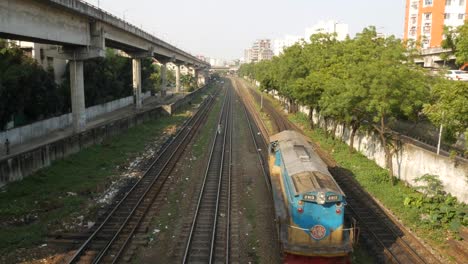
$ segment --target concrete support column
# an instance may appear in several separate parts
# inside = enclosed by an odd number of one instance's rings
[[[136,110],[137,109],[141,109],[142,105],[142,96],[141,83],[142,85],[141,76],[141,59],[139,58],[133,58],[132,61],[133,81],[134,101]]]
[[[166,96],[167,82],[167,68],[166,64],[161,64],[161,96],[164,97]]]
[[[176,86],[176,93],[179,93],[180,91],[180,66],[178,65],[176,65],[175,70]]]
[[[199,80],[198,76],[199,72],[197,69],[194,69],[193,71],[193,75],[198,89],[200,87],[199,84]]]
[[[83,70],[84,64],[82,60],[70,60],[70,66],[71,96],[72,108],[73,128],[75,133],[80,133],[86,129],[86,110],[85,105],[84,82],[84,75]]]

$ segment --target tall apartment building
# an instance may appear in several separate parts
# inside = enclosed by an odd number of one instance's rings
[[[273,51],[271,47],[271,43],[270,39],[260,39],[255,41],[250,49],[246,49],[244,53],[245,61],[246,63],[257,62],[264,60],[270,60],[273,56]]]
[[[455,27],[462,25],[464,22],[468,12],[466,0],[406,0],[406,9],[405,22],[404,39],[407,40],[421,41],[422,48],[431,48],[440,47],[443,39],[443,30],[444,26]]]

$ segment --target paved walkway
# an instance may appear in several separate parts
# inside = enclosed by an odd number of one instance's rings
[[[171,104],[184,96],[181,94],[177,94],[167,91],[167,95],[164,99],[158,96],[150,96],[143,101],[142,110],[136,110],[133,104],[105,114],[100,115],[88,121],[86,125],[86,130],[94,128],[111,121],[120,119],[124,117],[129,116],[137,112],[142,112],[156,107],[162,105]],[[32,150],[36,148],[70,136],[73,134],[73,126],[68,126],[66,127],[52,132],[45,136],[36,138],[24,143],[10,146],[10,152],[8,156],[6,154],[4,143],[0,146],[0,160],[25,152]]]

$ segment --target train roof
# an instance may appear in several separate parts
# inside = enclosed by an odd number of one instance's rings
[[[343,195],[344,194],[333,178],[328,170],[326,165],[314,150],[309,140],[304,136],[296,131],[286,130],[270,137],[270,142],[278,142],[277,148],[280,149],[284,165],[293,183],[296,190],[296,194],[304,193],[321,189],[331,191]]]

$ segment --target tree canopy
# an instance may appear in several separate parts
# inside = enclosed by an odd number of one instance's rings
[[[65,74],[63,83],[59,85],[55,83],[53,73],[43,69],[34,59],[27,57],[20,48],[4,40],[0,40],[0,130],[4,129],[7,123],[14,119],[16,126],[25,124],[49,117],[71,112],[70,83],[69,69]],[[107,49],[105,58],[98,58],[86,60],[84,64],[84,78],[86,107],[92,106],[132,95],[132,68],[130,59],[118,55],[115,50]],[[155,65],[152,59],[142,59],[142,91],[157,91],[160,86],[160,71],[159,66]]]
[[[456,28],[452,28],[446,27],[444,29],[444,39],[442,42],[442,47],[445,48],[452,49],[453,53],[456,58],[456,64],[461,65],[468,63],[468,20],[463,25]]]
[[[433,120],[442,107],[451,108],[451,112],[447,108],[445,117],[450,117],[454,126],[460,131],[466,128],[466,96],[467,92],[465,83],[441,82],[435,85],[437,78],[429,77],[425,70],[414,63],[413,50],[409,50],[401,40],[394,37],[379,37],[373,26],[365,29],[354,38],[348,38],[343,41],[337,41],[334,34],[322,34],[312,35],[309,42],[300,42],[288,48],[279,56],[269,61],[243,65],[239,71],[240,75],[247,76],[259,81],[261,90],[275,90],[281,95],[299,103],[318,110],[325,121],[329,118],[352,127],[351,143],[357,128],[364,124],[369,128],[377,132],[385,149],[387,166],[392,174],[391,155],[395,147],[391,145],[393,133],[389,129],[390,123],[399,118],[412,119],[421,114],[424,105],[425,112]],[[463,42],[458,37],[457,44],[461,48]],[[449,102],[451,96],[458,98]]]

